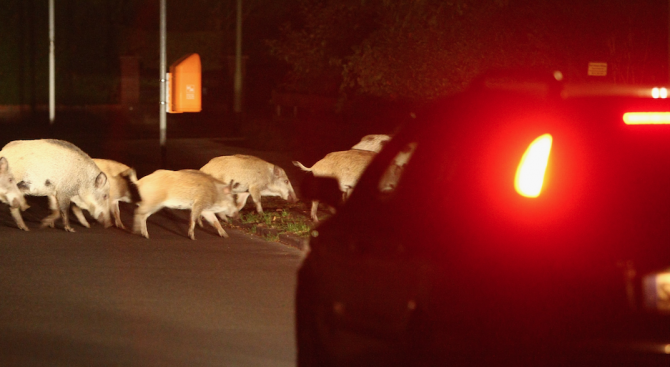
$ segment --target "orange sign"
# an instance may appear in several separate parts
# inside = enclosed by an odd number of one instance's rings
[[[169,95],[168,96],[168,112],[174,113],[189,112],[199,112],[202,110],[201,101],[201,62],[198,54],[194,53],[182,57],[170,66],[170,70],[168,84]]]

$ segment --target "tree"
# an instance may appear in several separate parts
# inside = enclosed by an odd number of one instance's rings
[[[360,44],[375,26],[373,7],[365,2],[347,0],[337,1],[301,0],[299,6],[300,19],[296,22],[284,24],[280,29],[282,38],[267,41],[272,54],[290,65],[291,69],[287,77],[285,88],[291,91],[329,95],[336,94],[342,82],[342,70],[345,58],[351,55],[352,46]]]
[[[456,92],[481,71],[496,67],[547,64],[546,49],[540,29],[532,22],[519,23],[509,20],[529,9],[522,6],[512,7],[507,1],[463,0],[446,1],[436,0],[302,0],[303,24],[287,24],[282,29],[282,38],[268,42],[274,54],[292,66],[285,88],[308,93],[338,93],[349,95],[362,94],[385,98],[430,99]]]
[[[376,97],[421,100],[431,99],[459,91],[476,75],[489,69],[531,67],[563,71],[570,81],[589,82],[657,83],[665,80],[667,59],[665,38],[656,35],[667,33],[667,8],[657,1],[624,2],[567,0],[563,2],[544,0],[301,0],[300,20],[283,26],[280,38],[268,42],[273,54],[288,64],[291,69],[285,84],[286,89],[309,93],[339,94],[343,96],[367,95]],[[608,62],[608,77],[595,80],[586,75],[587,65],[591,60]]]

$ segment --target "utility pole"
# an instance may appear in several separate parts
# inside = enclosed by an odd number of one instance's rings
[[[242,113],[242,94],[243,90],[242,69],[242,0],[237,0],[237,10],[236,33],[235,71],[234,78],[234,106],[233,110],[239,120]]]
[[[54,0],[49,0],[49,71],[49,122],[51,126],[55,121],[55,14],[54,16],[55,11]]]
[[[159,116],[160,141],[161,159],[161,167],[166,169],[166,116],[167,112],[166,79],[166,6],[166,0],[160,0],[160,51],[160,64],[159,71],[160,77]]]

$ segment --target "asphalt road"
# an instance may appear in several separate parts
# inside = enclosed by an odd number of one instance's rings
[[[233,229],[226,229],[231,238],[220,238],[212,227],[196,228],[196,241],[187,238],[188,211],[164,210],[151,216],[148,221],[149,240],[117,228],[105,229],[95,222],[90,229],[82,228],[72,215],[72,225],[77,233],[66,233],[63,229],[39,228],[39,221],[47,214],[46,200],[30,198],[31,208],[24,212],[24,219],[31,232],[17,230],[6,205],[0,204],[0,366],[294,366],[295,362],[293,298],[296,272],[302,257],[300,250],[277,243],[269,242]],[[132,220],[132,207],[122,204],[122,220],[130,227]]]

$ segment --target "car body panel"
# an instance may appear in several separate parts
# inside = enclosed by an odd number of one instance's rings
[[[437,103],[407,125],[386,146],[364,173],[354,194],[334,218],[320,226],[298,279],[298,315],[311,314],[310,322],[324,325],[330,334],[347,331],[338,343],[319,336],[320,363],[347,365],[390,365],[354,336],[373,339],[388,349],[385,355],[398,365],[591,365],[610,362],[620,365],[670,365],[670,313],[666,311],[665,275],[659,277],[670,265],[670,125],[628,126],[621,119],[626,110],[667,110],[669,103],[613,96],[566,99],[554,96],[532,96],[516,93],[478,90]],[[514,177],[521,157],[534,138],[551,133],[553,142],[542,191],[536,199],[520,196],[514,188]],[[379,193],[378,183],[389,164],[410,143],[416,148],[394,192]],[[316,348],[298,334],[298,351]],[[354,353],[348,353],[343,340],[361,347]]]

